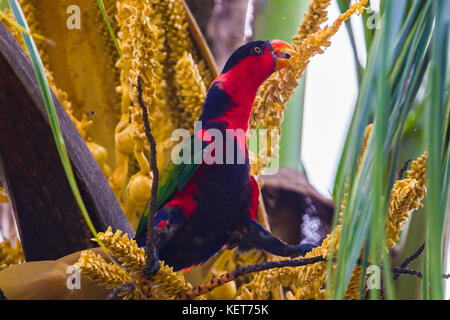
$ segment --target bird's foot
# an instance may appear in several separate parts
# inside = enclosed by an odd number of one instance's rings
[[[146,260],[146,265],[144,270],[143,273],[144,277],[148,280],[152,278],[158,272],[160,268],[159,257],[158,251],[156,245],[153,249],[152,259],[148,259],[150,258],[148,256]],[[145,246],[141,247],[145,250],[146,254],[148,254],[147,250],[147,246]]]
[[[106,299],[109,300],[115,300],[119,298],[121,296],[125,296],[125,298],[129,298],[132,297],[136,289],[136,281],[133,279],[131,280],[116,287],[115,287],[112,293],[108,295]]]
[[[159,260],[154,259],[152,263],[146,266],[143,273],[144,278],[137,282],[133,279],[116,287],[111,294],[107,296],[107,300],[115,300],[122,296],[125,299],[134,299],[137,297],[141,298],[147,296],[147,292],[151,290],[146,290],[151,284],[153,276],[156,275],[160,268]]]
[[[159,259],[153,259],[152,263],[148,265],[147,264],[144,270],[144,277],[148,279],[156,275],[160,268],[160,264],[158,260]]]
[[[293,253],[291,256],[295,257],[298,256],[303,256],[309,252],[313,249],[319,246],[309,243],[301,243],[303,244],[296,245]]]

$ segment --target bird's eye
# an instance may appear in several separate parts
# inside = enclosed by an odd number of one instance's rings
[[[261,55],[261,49],[259,47],[255,47],[254,50],[255,53],[259,55],[260,53]]]

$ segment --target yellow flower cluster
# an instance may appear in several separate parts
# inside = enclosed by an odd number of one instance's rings
[[[289,100],[298,84],[297,79],[301,78],[311,58],[318,53],[323,53],[323,47],[331,46],[330,39],[339,29],[343,22],[353,15],[357,11],[361,14],[362,8],[367,2],[367,0],[363,0],[350,6],[349,10],[339,16],[331,26],[327,26],[312,34],[304,34],[307,28],[311,30],[316,30],[322,20],[326,18],[325,6],[329,5],[329,1],[314,0],[310,6],[309,12],[312,16],[307,14],[302,24],[299,29],[300,34],[295,37],[293,45],[294,51],[290,60],[290,66],[277,73],[267,81],[263,85],[255,102],[251,120],[251,127],[256,128],[260,122],[265,127],[279,126],[282,120],[282,113],[285,108],[285,104]]]
[[[193,129],[193,123],[199,118],[206,95],[207,90],[199,71],[198,67],[190,53],[186,52],[178,61],[176,65],[176,70],[175,77],[178,96],[180,97],[180,103],[177,109],[177,113],[179,114],[182,121],[179,125],[182,128]]]
[[[163,4],[160,8],[165,9],[166,19],[167,40],[171,53],[169,58],[169,62],[172,67],[181,59],[186,52],[191,53],[194,60],[198,67],[201,76],[206,86],[209,86],[213,79],[212,71],[207,66],[205,60],[201,59],[188,32],[188,26],[186,16],[186,9],[182,0],[167,0],[163,1],[159,0],[159,2]]]
[[[323,286],[327,280],[327,262],[319,262],[314,264],[300,267],[273,269],[260,272],[255,277],[253,281],[241,287],[240,293],[236,299],[264,299],[268,298],[269,291],[279,285],[288,286],[295,292],[295,299],[325,299],[325,293]],[[392,247],[398,239],[398,235],[403,226],[404,221],[409,218],[409,213],[421,206],[420,202],[425,195],[426,191],[425,183],[426,181],[426,166],[427,152],[413,162],[411,170],[408,171],[408,178],[396,182],[391,195],[387,221],[387,243],[388,247]],[[304,256],[308,258],[319,256],[329,257],[330,248],[334,248],[335,255],[339,248],[339,239],[342,226],[339,224],[332,233],[325,238],[320,247],[314,249]],[[356,265],[345,295],[345,299],[358,299],[359,293],[361,274],[361,266]],[[345,203],[343,203],[343,209],[345,209]]]
[[[188,9],[182,0],[156,0],[151,2],[153,16],[149,17],[162,32],[162,51],[166,51],[165,60],[160,62],[164,65],[164,76],[163,80],[166,85],[166,97],[167,95],[166,108],[171,112],[170,117],[173,128],[193,129],[193,122],[200,113],[206,94],[206,88],[212,81],[214,71],[209,69],[204,59],[200,57],[198,46],[202,44],[198,42],[194,43],[194,36],[188,27]],[[174,144],[168,137],[157,145],[158,150],[158,163],[160,170],[166,167],[170,158],[170,152]],[[190,89],[191,93],[186,92],[187,85],[193,85]],[[191,79],[187,80],[189,75],[193,75]],[[165,126],[165,122],[158,125]],[[177,68],[182,66],[182,71]],[[190,66],[193,70],[187,70]]]
[[[180,275],[173,271],[173,268],[167,265],[160,261],[160,271],[156,274],[154,278],[153,283],[158,286],[159,290],[164,293],[165,296],[169,298],[175,298],[179,294],[188,290],[192,289],[192,285],[186,282],[186,281],[182,275]]]
[[[399,239],[399,234],[405,223],[409,217],[409,213],[417,209],[422,206],[421,201],[424,197],[426,193],[426,164],[428,153],[426,152],[411,164],[411,170],[408,170],[408,178],[396,181],[393,187],[390,198],[388,211],[386,231],[387,243],[387,248],[392,248]],[[346,299],[352,300],[359,299],[362,269],[360,265],[356,265],[352,274],[345,296]]]
[[[16,264],[21,263],[25,261],[24,254],[21,245],[21,244],[17,239],[15,247],[13,246],[9,240],[5,240],[2,242],[0,242],[0,271],[4,269],[13,264]]]
[[[116,168],[110,180],[111,186],[123,205],[127,217],[134,227],[137,225],[139,213],[150,195],[152,176],[150,171],[146,154],[148,149],[142,117],[142,110],[137,100],[137,77],[142,77],[143,100],[149,111],[152,132],[157,143],[157,162],[160,170],[164,169],[170,159],[170,150],[174,143],[170,139],[173,129],[177,127],[192,129],[194,120],[199,116],[206,94],[205,78],[201,75],[209,72],[203,60],[199,59],[193,42],[187,29],[186,14],[182,0],[166,0],[148,1],[124,0],[117,2],[118,37],[124,60],[117,62],[117,67],[121,69],[121,84],[118,90],[122,95],[121,119],[115,129],[116,145]],[[130,158],[132,154],[139,165],[136,173],[130,167]],[[122,193],[127,181],[126,192]]]
[[[407,177],[410,179],[414,179],[417,181],[416,194],[416,201],[411,205],[410,210],[416,209],[422,205],[418,202],[425,197],[426,191],[426,174],[427,166],[428,152],[426,152],[415,161],[413,161],[411,165],[411,169],[407,171]]]
[[[308,8],[308,12],[304,14],[304,20],[300,25],[297,31],[297,35],[293,37],[294,42],[300,44],[308,35],[313,34],[319,30],[321,24],[327,20],[327,9],[330,4],[331,0],[313,0]]]
[[[387,220],[387,248],[393,247],[399,238],[399,234],[409,216],[410,212],[417,209],[422,206],[421,201],[424,197],[426,193],[426,162],[428,153],[426,152],[411,164],[411,168],[408,172],[408,177],[402,180],[398,180],[394,185],[392,191],[389,204]],[[358,299],[359,297],[361,276],[362,270],[361,266],[355,265],[345,296],[346,299]]]
[[[323,47],[330,47],[330,38],[336,34],[343,22],[349,18],[356,12],[362,13],[362,8],[367,2],[367,0],[363,0],[350,6],[349,10],[339,16],[331,26],[325,26],[322,30],[319,25],[327,19],[327,8],[330,4],[330,0],[313,0],[309,7],[308,12],[298,30],[297,35],[293,37],[293,50],[290,60],[290,65],[272,76],[263,84],[255,100],[254,107],[251,115],[250,124],[251,128],[256,129],[260,123],[265,128],[269,130],[277,128],[281,133],[280,127],[287,101],[290,99],[299,84],[298,81],[303,75],[312,57],[318,53],[323,53]],[[266,159],[263,161],[255,160],[251,163],[256,163],[255,174],[259,174],[268,162]],[[276,156],[278,154],[269,149],[263,153]],[[277,142],[272,145],[273,150],[276,150]],[[264,157],[259,154],[256,157]]]
[[[4,18],[5,17],[0,16],[0,20],[4,25],[19,44],[24,50],[26,50],[26,46],[21,35],[20,30],[18,30],[15,26],[10,23],[10,21],[15,21],[15,18],[13,12],[8,9],[4,9],[3,13],[5,14],[8,19]]]
[[[119,266],[114,264],[108,263],[103,259],[103,257],[89,250],[84,250],[86,251],[82,251],[79,259],[75,266],[88,276],[92,280],[98,282],[102,285],[106,286],[108,289],[112,289],[118,285],[126,282],[132,279],[131,278],[130,275],[123,269]]]
[[[405,221],[409,218],[409,213],[414,210],[419,209],[422,205],[420,201],[424,198],[426,191],[426,168],[428,153],[426,152],[415,161],[412,162],[411,169],[407,173],[407,178],[396,182],[393,187],[389,203],[388,219],[387,230],[386,230],[388,242],[387,244],[389,248],[395,245],[399,238],[398,236],[399,232],[404,226]]]
[[[324,299],[324,293],[322,286],[326,279],[327,262],[320,262],[306,266],[278,268],[261,271],[255,275],[252,281],[240,287],[236,300],[246,300],[250,299],[254,300],[269,299],[269,292],[275,289],[279,286],[289,287],[297,291],[296,298],[304,300],[311,299]],[[337,227],[334,232],[328,235],[320,247],[315,248],[304,257],[309,258],[319,256],[327,257],[333,240],[339,241],[340,227]],[[288,258],[278,258],[281,260]]]
[[[186,52],[193,52],[193,43],[189,36],[187,23],[185,17],[185,11],[181,0],[169,0],[167,1],[156,1],[154,7],[159,7],[164,13],[166,18],[165,21],[167,41],[170,51],[168,59],[168,64],[172,66],[176,65]]]
[[[295,271],[293,272],[292,268],[281,268],[276,272],[270,272],[270,270],[267,270],[256,273],[253,277],[251,281],[246,283],[239,287],[237,295],[235,299],[238,300],[262,300],[269,299],[271,291],[276,289],[281,285],[289,286],[289,284],[296,280],[296,275]]]
[[[142,80],[143,100],[152,116],[149,120],[153,123],[161,123],[163,119],[170,119],[169,115],[165,109],[165,86],[162,80],[163,68],[161,62],[164,58],[164,53],[161,52],[161,31],[148,19],[151,15],[151,7],[148,1],[125,0],[118,3],[117,19],[119,27],[119,41],[124,61],[118,61],[117,66],[122,66],[121,75],[122,111],[123,118],[116,129],[116,154],[120,154],[117,158],[117,163],[115,171],[110,181],[113,189],[120,200],[120,193],[128,175],[129,152],[132,150],[134,157],[137,161],[139,169],[129,180],[126,190],[126,197],[124,209],[128,219],[133,225],[137,225],[138,209],[144,206],[150,194],[151,186],[151,177],[149,165],[145,152],[148,148],[141,108],[137,100],[137,80],[140,76]],[[168,136],[171,129],[170,121],[165,121],[166,126],[159,126],[152,131],[157,142],[163,141]],[[128,148],[120,146],[119,137],[129,138],[121,141],[128,144]]]
[[[120,29],[119,34],[119,42],[127,69],[121,71],[124,75],[120,87],[129,86],[131,101],[136,109],[140,109],[137,99],[137,80],[139,76],[142,78],[143,98],[144,102],[148,107],[153,121],[162,120],[164,109],[159,108],[157,93],[165,91],[161,87],[163,69],[160,62],[162,53],[158,50],[160,46],[154,45],[160,43],[159,39],[161,35],[160,30],[148,19],[151,15],[151,7],[148,1],[125,0],[118,3],[118,9],[117,18]],[[142,120],[134,129],[137,136],[143,135],[143,126]],[[141,111],[131,110],[135,115],[135,122],[142,118]],[[157,141],[161,140],[161,131],[155,130],[154,134]],[[120,67],[121,60],[117,63]]]
[[[280,285],[292,288],[286,298],[291,299],[303,300],[314,299],[318,300],[326,298],[324,286],[327,280],[327,262],[324,261],[309,265],[291,268],[270,269],[257,273],[250,281],[239,288],[236,299],[268,299],[271,291]],[[388,248],[393,246],[398,239],[398,235],[408,217],[410,212],[420,207],[423,198],[426,192],[426,167],[427,151],[422,156],[412,163],[411,168],[408,172],[408,177],[395,183],[391,195],[387,221],[387,242]],[[348,194],[348,187],[346,189],[340,209],[338,225],[323,241],[321,246],[314,249],[305,255],[305,259],[319,256],[328,257],[332,249],[335,257],[339,247],[339,242],[342,225],[342,218],[345,210]],[[358,299],[359,297],[362,269],[360,265],[355,265],[350,281],[345,294],[345,299]],[[360,166],[374,125],[369,124],[366,128],[356,170],[360,170]]]
[[[186,20],[186,11],[182,0],[156,0],[151,3],[155,18],[152,19],[157,27],[163,31],[167,48],[167,58],[164,62],[166,69],[165,78],[168,88],[168,106],[173,112],[172,117],[175,126],[182,128],[193,129],[193,121],[188,122],[184,117],[185,113],[180,113],[180,110],[193,114],[197,113],[196,112],[197,105],[184,104],[185,92],[179,91],[184,89],[180,88],[178,65],[180,63],[186,67],[189,67],[186,62],[186,54],[190,55],[192,60],[190,64],[193,69],[192,71],[187,70],[182,71],[186,76],[186,72],[199,73],[195,81],[201,80],[207,86],[212,80],[212,76],[203,59],[200,59],[194,44],[188,31],[188,24]],[[200,84],[195,84],[192,89],[193,93],[199,97],[203,96]],[[201,108],[204,98],[203,99],[199,108]]]
[[[120,263],[130,271],[140,273],[145,267],[145,252],[144,248],[139,248],[135,240],[128,238],[128,234],[123,234],[122,236],[122,231],[118,230],[113,234],[112,229],[113,228],[109,227],[104,233],[99,233],[98,236],[103,243],[110,251],[112,255],[118,257]]]
[[[366,150],[371,133],[373,128],[373,124],[369,124],[366,128],[365,130],[364,137],[358,159],[357,166],[357,171],[359,171],[361,166],[362,161],[365,154],[365,150]]]
[[[359,300],[360,294],[361,280],[362,270],[362,266],[358,264],[356,265],[355,265],[348,285],[344,296],[345,300]]]
[[[239,267],[254,264],[265,261],[267,260],[269,255],[260,250],[251,250],[247,252],[240,252],[237,250],[226,250],[226,249],[218,253],[218,257],[210,268],[208,274],[204,280],[208,281],[215,277],[219,276],[234,270]],[[241,289],[238,289],[238,283],[247,283],[251,281],[256,274],[249,274],[244,276],[240,277],[238,281],[234,280],[216,288],[204,296],[209,299],[216,300],[231,300],[236,298]]]
[[[127,234],[124,234],[119,230],[113,233],[110,226],[106,231],[98,234],[99,238],[112,256],[120,265],[116,263],[109,263],[101,256],[89,250],[83,251],[78,261],[75,265],[93,281],[97,281],[108,288],[114,288],[131,280],[134,280],[136,286],[133,292],[125,293],[124,298],[129,299],[143,298],[150,299],[174,299],[178,294],[186,291],[192,288],[192,285],[187,282],[182,275],[178,274],[170,267],[160,261],[160,269],[151,281],[145,280],[142,276],[145,266],[145,252],[143,248],[139,248],[135,240],[129,239]]]

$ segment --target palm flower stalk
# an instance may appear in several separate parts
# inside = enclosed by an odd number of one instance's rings
[[[193,129],[193,123],[199,118],[204,101],[206,97],[206,87],[204,83],[198,66],[189,52],[185,52],[183,56],[178,61],[176,65],[175,78],[177,92],[180,100],[180,106],[177,112],[183,121],[180,125],[181,128],[186,128]]]
[[[121,120],[116,128],[116,167],[111,180],[111,185],[119,199],[126,184],[126,191],[123,203],[126,214],[132,225],[136,226],[138,215],[145,205],[150,194],[152,175],[146,153],[149,147],[145,137],[141,111],[136,100],[137,77],[142,75],[143,97],[144,104],[149,106],[150,121],[157,144],[158,169],[162,170],[168,163],[171,147],[175,143],[169,139],[174,128],[180,127],[189,129],[193,128],[193,120],[198,114],[206,94],[205,84],[211,81],[210,77],[203,78],[209,71],[199,54],[187,30],[186,13],[181,0],[148,2],[124,1],[118,3],[117,17],[119,28],[119,42],[126,66],[121,72],[121,84],[119,91],[122,95]],[[133,154],[140,170],[130,177],[130,158]],[[118,60],[117,66],[122,67]]]
[[[17,239],[14,247],[9,240],[5,240],[0,243],[0,270],[5,269],[11,265],[21,263],[25,261],[24,254],[20,243]]]
[[[280,115],[286,103],[292,95],[294,90],[298,85],[298,79],[302,77],[310,60],[315,54],[324,52],[322,47],[327,47],[331,45],[330,39],[339,29],[343,22],[349,18],[356,12],[361,13],[363,7],[367,2],[367,0],[363,0],[359,2],[351,5],[349,10],[339,16],[331,26],[327,26],[306,37],[300,41],[305,34],[300,34],[294,38],[294,46],[295,51],[291,58],[291,66],[276,74],[263,85],[255,102],[251,122],[253,127],[260,123],[265,127],[272,125],[279,124],[283,118],[273,116],[270,111]],[[298,32],[304,32],[302,27]],[[305,22],[311,20],[306,17]]]
[[[352,4],[348,10],[337,18],[332,25],[320,29],[320,23],[326,19],[327,15],[326,9],[331,1],[315,0],[311,4],[306,15],[295,36],[293,38],[293,45],[294,51],[290,60],[290,66],[275,74],[263,84],[256,98],[250,121],[251,128],[256,129],[260,124],[269,131],[276,130],[280,133],[280,127],[287,101],[291,98],[299,84],[298,80],[302,77],[311,59],[314,55],[324,53],[323,48],[331,45],[330,38],[337,33],[343,22],[357,12],[361,14],[364,6],[368,0],[363,0],[359,2]],[[260,151],[260,154],[254,156],[257,167],[253,174],[259,174],[269,162],[268,158],[277,156],[279,135],[277,141],[269,141],[268,148]],[[310,29],[313,33],[306,34]]]
[[[75,265],[87,276],[92,280],[108,288],[114,288],[133,279],[136,283],[131,292],[122,292],[121,295],[128,299],[144,298],[149,299],[173,299],[179,294],[193,288],[190,284],[185,281],[184,277],[173,271],[173,269],[160,261],[160,269],[156,275],[150,280],[143,278],[143,274],[145,267],[145,250],[138,247],[136,241],[130,238],[119,230],[113,233],[112,228],[108,228],[105,232],[100,232],[98,236],[107,248],[113,258],[117,260],[118,264],[111,262],[107,262],[100,256],[89,250],[83,251],[78,261]]]

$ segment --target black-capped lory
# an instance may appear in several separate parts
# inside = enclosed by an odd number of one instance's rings
[[[246,137],[251,112],[258,89],[271,74],[287,66],[290,56],[286,50],[293,48],[288,44],[280,40],[254,41],[241,46],[230,56],[221,73],[213,82],[209,90],[193,135],[178,155],[186,161],[172,161],[161,177],[156,202],[157,212],[154,218],[155,244],[155,260],[161,259],[176,270],[187,268],[204,262],[223,247],[230,249],[237,246],[240,250],[261,249],[278,256],[294,256],[303,255],[315,246],[311,244],[290,245],[283,242],[262,227],[257,220],[259,201],[259,189],[254,177],[250,175],[250,167]],[[140,246],[145,245],[148,214],[148,206],[139,222],[136,239]],[[159,264],[154,266],[156,272]]]

